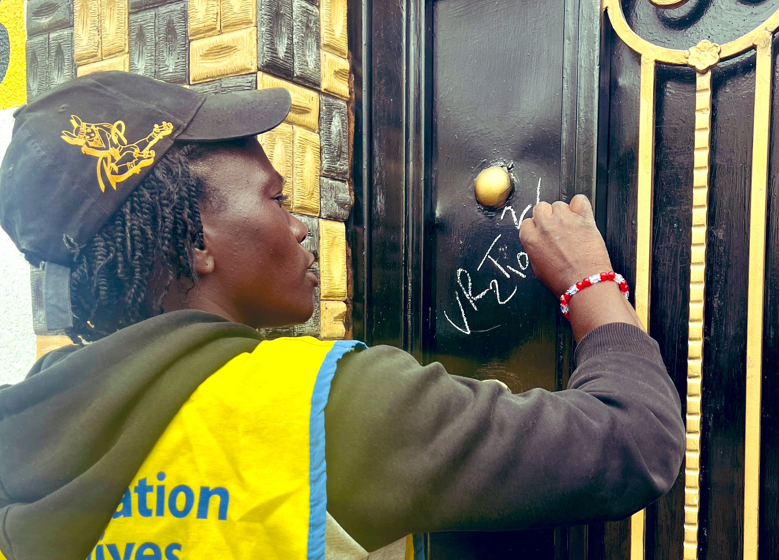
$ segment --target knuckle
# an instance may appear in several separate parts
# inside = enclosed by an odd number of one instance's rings
[[[551,209],[551,205],[548,203],[544,201],[537,203],[534,208],[534,211],[539,210],[544,210]]]

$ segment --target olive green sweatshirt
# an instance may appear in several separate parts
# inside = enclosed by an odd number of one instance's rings
[[[679,398],[665,370],[656,343],[639,329],[627,324],[609,324],[588,334],[576,348],[577,368],[566,391],[552,393],[538,389],[514,396],[497,385],[449,375],[439,363],[422,366],[402,350],[382,346],[348,354],[339,362],[325,412],[328,512],[366,550],[374,550],[410,533],[450,530],[502,530],[534,528],[624,517],[647,505],[669,490],[679,473],[685,441]],[[0,389],[0,551],[9,560],[84,559],[95,545],[133,477],[173,417],[202,382],[236,355],[254,350],[260,339],[256,331],[206,313],[182,310],[147,320],[87,346],[62,348],[39,360],[24,382]]]

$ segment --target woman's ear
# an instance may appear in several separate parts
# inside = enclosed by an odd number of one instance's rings
[[[204,230],[203,249],[198,248],[194,249],[195,263],[195,271],[198,277],[206,276],[212,273],[215,269],[215,260],[209,249],[210,242],[208,233]]]

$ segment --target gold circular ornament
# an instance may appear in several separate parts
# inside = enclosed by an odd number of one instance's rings
[[[499,166],[494,166],[483,170],[479,173],[474,182],[475,195],[478,202],[486,207],[495,209],[501,208],[509,197],[512,191],[512,179],[509,172],[505,167]]]

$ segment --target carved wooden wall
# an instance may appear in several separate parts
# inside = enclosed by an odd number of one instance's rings
[[[346,0],[27,0],[27,87],[29,99],[67,80],[97,71],[118,70],[136,73],[212,94],[259,88],[283,87],[291,92],[294,104],[285,124],[259,138],[272,163],[284,177],[288,208],[309,227],[309,235],[303,244],[319,258],[316,265],[320,280],[314,315],[305,325],[263,332],[269,337],[294,334],[336,339],[350,336],[346,233],[344,225],[353,204],[349,178],[350,144],[350,70],[348,57]],[[62,340],[39,340],[39,349],[59,345]]]

